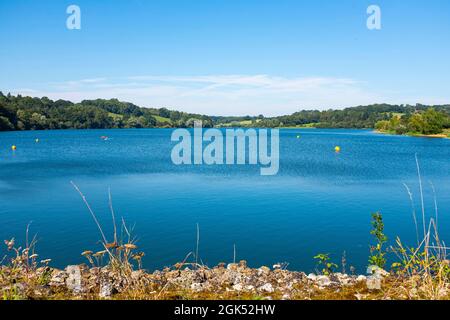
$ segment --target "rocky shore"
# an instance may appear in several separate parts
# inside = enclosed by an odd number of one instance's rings
[[[271,268],[264,266],[256,269],[247,267],[246,262],[242,261],[237,264],[222,264],[213,268],[180,266],[150,273],[140,270],[130,272],[126,274],[120,271],[113,271],[110,267],[90,268],[85,265],[69,266],[63,270],[43,267],[32,270],[16,270],[6,267],[0,268],[0,291],[4,299],[243,299],[290,300],[335,299],[357,300],[368,299],[423,299],[421,291],[422,278],[394,276],[381,269],[372,269],[369,275],[351,275],[339,273],[328,275],[307,274],[285,270],[279,265],[275,265]],[[443,290],[440,294],[441,299],[450,299],[449,290]]]

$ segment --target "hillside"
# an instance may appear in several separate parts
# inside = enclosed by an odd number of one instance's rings
[[[444,120],[442,124],[443,128],[449,128],[450,105],[429,106],[425,105],[400,105],[378,104],[348,108],[341,110],[303,110],[290,115],[274,117],[256,116],[231,117],[209,116],[170,110],[166,108],[144,108],[128,102],[122,102],[116,99],[110,99],[84,100],[79,103],[62,100],[53,101],[45,97],[41,98],[6,95],[0,92],[0,131],[25,130],[70,129],[142,128],[192,127],[195,120],[202,120],[204,127],[265,127],[269,128],[284,127],[352,128],[374,128],[379,121],[388,121],[394,117],[404,117],[408,120],[411,115],[424,112],[432,108],[441,114]]]

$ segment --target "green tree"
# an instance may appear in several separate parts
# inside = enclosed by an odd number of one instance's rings
[[[444,125],[446,121],[446,117],[443,113],[439,112],[438,112],[433,108],[431,108],[426,110],[423,114],[424,126],[422,133],[427,134],[438,134],[443,132]]]
[[[14,126],[9,120],[9,119],[3,116],[0,116],[0,131],[7,131],[14,130]]]
[[[169,110],[165,108],[161,108],[159,111],[159,115],[162,117],[166,118],[170,118],[170,112]]]
[[[388,131],[390,126],[390,122],[386,120],[381,120],[383,121],[378,121],[375,126],[376,131],[377,130],[384,131]]]
[[[408,125],[409,129],[409,131],[413,132],[422,133],[424,132],[425,124],[424,120],[421,114],[417,113],[415,113],[410,117]]]

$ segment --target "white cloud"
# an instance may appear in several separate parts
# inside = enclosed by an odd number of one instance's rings
[[[214,115],[252,115],[263,114],[268,116],[275,115],[287,114],[303,109],[315,108],[320,109],[343,107],[380,102],[380,97],[366,90],[364,83],[346,78],[316,77],[291,78],[265,75],[206,75],[204,76],[133,76],[121,78],[98,78],[77,80],[50,84],[43,90],[34,89],[33,95],[44,96],[54,99],[65,99],[77,102],[85,99],[106,98],[116,98],[147,107],[167,107],[183,111]],[[17,90],[13,90],[17,93],[26,94]]]

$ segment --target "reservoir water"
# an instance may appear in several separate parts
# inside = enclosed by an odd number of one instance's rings
[[[247,260],[250,266],[272,265],[279,262],[289,262],[289,269],[313,271],[315,266],[313,256],[319,253],[330,253],[333,260],[340,265],[344,251],[348,270],[351,265],[362,273],[367,263],[370,240],[370,214],[378,211],[383,214],[391,245],[399,235],[407,244],[414,245],[416,236],[410,200],[403,183],[407,184],[412,191],[417,212],[421,212],[419,187],[415,158],[416,153],[420,162],[427,220],[435,215],[434,196],[437,200],[441,238],[450,241],[450,140],[379,135],[368,130],[280,129],[280,168],[277,176],[260,176],[258,166],[175,166],[171,160],[171,129],[89,130],[0,132],[0,241],[16,237],[18,243],[25,241],[26,225],[31,222],[30,235],[38,235],[37,251],[41,258],[52,258],[52,265],[58,267],[86,262],[80,253],[85,250],[101,250],[99,232],[79,195],[69,183],[75,182],[85,195],[111,240],[113,231],[108,202],[108,189],[110,187],[117,219],[123,218],[133,229],[140,250],[145,251],[144,268],[151,270],[172,265],[181,260],[196,247],[196,224],[200,227],[199,259],[210,267],[220,262],[232,262],[235,248],[237,260]],[[6,254],[6,245],[0,247],[1,258]],[[335,153],[335,145],[341,147],[341,153]],[[17,145],[17,151],[11,151],[11,145]],[[110,137],[106,141],[101,136]]]

